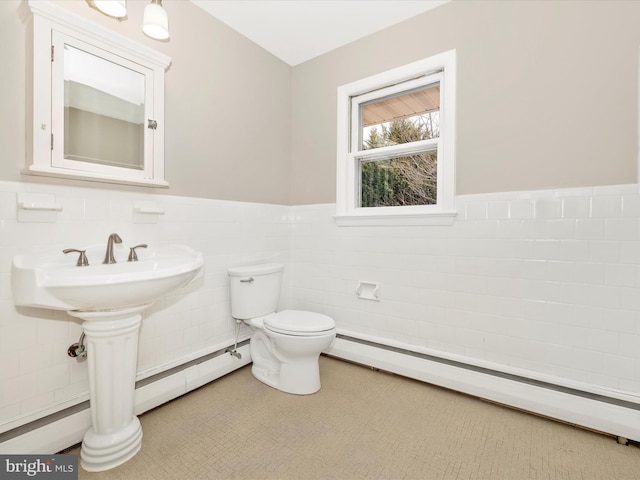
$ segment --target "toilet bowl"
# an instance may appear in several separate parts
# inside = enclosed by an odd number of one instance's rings
[[[253,319],[248,322],[255,330],[250,342],[250,350],[253,362],[252,373],[255,377],[264,383],[285,392],[295,394],[309,394],[317,392],[321,387],[318,361],[319,355],[333,343],[336,333],[335,323],[330,317],[305,311],[287,310],[262,318]],[[288,329],[286,330],[279,326],[284,316],[288,322],[303,321],[307,326],[299,331]]]
[[[300,310],[290,310],[276,311],[279,297],[283,266],[279,264],[262,265],[229,269],[231,305],[232,316],[250,326],[254,330],[250,342],[250,350],[253,363],[252,372],[255,378],[272,387],[287,393],[298,394],[313,394],[321,388],[318,359],[320,354],[332,344],[336,335],[335,321],[326,315]]]

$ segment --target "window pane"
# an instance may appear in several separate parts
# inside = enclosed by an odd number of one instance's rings
[[[396,95],[382,98],[360,105],[361,133],[360,150],[365,150],[398,144],[402,144],[439,137],[440,83],[410,91],[406,91]]]
[[[437,151],[431,151],[418,154],[389,159],[364,162],[360,163],[360,191],[361,207],[432,205],[437,203]]]

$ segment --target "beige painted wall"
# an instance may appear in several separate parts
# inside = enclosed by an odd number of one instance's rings
[[[335,202],[336,124],[336,88],[341,85],[454,47],[458,53],[457,194],[631,183],[637,182],[638,120],[638,63],[640,2],[582,1],[455,1],[300,65],[292,68],[187,1],[166,0],[172,39],[164,44],[144,37],[139,27],[146,0],[128,0],[128,19],[120,23],[89,8],[84,0],[58,1],[60,5],[172,57],[173,62],[166,76],[166,177],[172,187],[158,192],[185,196],[296,205]],[[0,1],[0,57],[5,68],[0,69],[0,180],[77,185],[81,182],[20,175],[24,160],[25,49],[24,2],[5,0]],[[102,188],[132,190],[141,188],[99,184]]]
[[[172,64],[166,74],[166,107],[165,176],[170,185],[170,190],[159,189],[159,193],[207,198],[288,204],[290,197],[290,83],[291,67],[187,1],[170,0],[163,2],[170,19],[171,41],[158,42],[145,37],[141,30],[143,10],[147,0],[127,0],[128,18],[122,22],[109,18],[90,8],[84,0],[57,0],[59,5],[170,56]],[[108,189],[150,191],[142,187],[126,187],[20,175],[19,170],[24,166],[25,146],[25,91],[26,33],[24,18],[29,15],[25,1],[2,0],[0,4],[0,57],[3,66],[0,70],[0,180],[75,185],[93,185]]]
[[[640,2],[582,1],[455,1],[293,68],[292,93],[292,205],[335,202],[336,110],[336,90],[339,86],[455,47],[458,56],[457,163],[457,193],[462,194],[615,184],[636,183],[638,154],[638,51],[640,44]]]

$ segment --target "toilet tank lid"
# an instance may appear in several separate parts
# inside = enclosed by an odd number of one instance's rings
[[[274,273],[278,272],[283,270],[284,266],[285,265],[273,263],[267,263],[269,264],[254,265],[244,266],[229,268],[227,271],[229,276],[239,276],[241,277],[255,275],[262,275]]]

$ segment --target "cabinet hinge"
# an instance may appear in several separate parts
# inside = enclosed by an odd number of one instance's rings
[[[51,45],[51,62],[54,62],[54,45]]]
[[[51,149],[53,152],[54,146],[54,136],[52,133],[50,137],[51,141]]]

